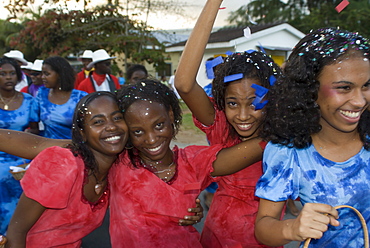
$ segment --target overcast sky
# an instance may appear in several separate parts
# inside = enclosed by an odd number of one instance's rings
[[[151,14],[149,15],[148,24],[158,29],[175,29],[192,28],[202,8],[206,1],[207,0],[184,0],[184,3],[188,6],[184,8],[184,16],[176,15],[171,13]],[[227,24],[226,19],[229,12],[237,9],[241,6],[246,4],[251,0],[224,0],[221,6],[227,9],[220,9],[215,25],[217,27],[223,26]],[[2,19],[6,19],[8,13],[3,6],[5,5],[2,3],[7,1],[5,0],[0,0],[0,15]],[[70,9],[77,9],[82,8],[83,1],[81,0],[77,3],[74,1],[68,1]],[[29,6],[35,10],[40,4],[44,4],[44,0],[34,0],[35,3]],[[103,2],[100,0],[92,0],[94,5],[94,2],[99,3]],[[177,1],[182,2],[181,0]]]

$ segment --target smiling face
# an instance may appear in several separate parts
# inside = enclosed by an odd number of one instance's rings
[[[239,80],[231,83],[227,86],[225,94],[225,113],[228,121],[233,127],[238,134],[243,140],[252,138],[257,136],[257,129],[261,126],[263,117],[263,109],[256,110],[252,102],[256,97],[255,93],[255,89],[251,87],[253,83],[254,84],[260,85],[259,80],[255,79],[244,78],[244,79]]]
[[[174,130],[173,129],[172,124],[174,120],[172,111],[167,111],[164,106],[156,102],[142,100],[138,100],[129,107],[125,113],[125,119],[129,129],[132,145],[138,149],[140,153],[140,156],[143,160],[152,162],[157,161],[161,161],[165,164],[172,162],[172,152],[170,148],[170,143],[173,137]]]
[[[123,150],[128,138],[128,130],[122,114],[115,100],[107,96],[100,96],[93,100],[87,107],[86,111],[87,113],[84,117],[84,127],[81,133],[84,140],[94,154],[96,159],[99,160],[98,158],[115,156]]]
[[[47,64],[43,64],[42,67],[42,80],[44,84],[45,87],[50,88],[59,88],[60,86],[59,80],[59,76],[57,72],[53,70],[51,66]]]
[[[17,83],[17,76],[15,68],[10,64],[3,64],[0,68],[0,86],[1,90],[7,91],[11,91],[14,90],[15,86]]]
[[[364,112],[369,105],[370,99],[370,63],[368,60],[361,57],[355,57],[351,56],[334,64],[325,66],[318,78],[320,85],[318,93],[318,98],[316,102],[320,106],[322,131],[327,130],[334,130],[342,132],[351,132],[356,130],[362,113]]]

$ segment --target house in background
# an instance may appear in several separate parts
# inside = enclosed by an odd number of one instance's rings
[[[214,32],[210,36],[202,61],[200,69],[197,76],[198,83],[203,87],[211,82],[206,76],[205,67],[205,62],[210,58],[225,54],[227,51],[236,52],[241,52],[251,49],[264,51],[273,58],[276,63],[280,65],[287,59],[292,49],[299,40],[304,37],[304,34],[287,23],[277,23],[273,24],[255,25],[250,27],[251,35],[249,38],[244,37],[244,28],[224,28]],[[182,41],[168,46],[166,48],[166,52],[168,55],[172,67],[172,71],[178,67],[179,60],[185,45],[186,41]]]

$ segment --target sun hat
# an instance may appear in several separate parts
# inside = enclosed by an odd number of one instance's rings
[[[22,65],[21,67],[22,69],[26,69],[30,70],[32,68],[33,64],[32,62],[28,62],[27,65]]]
[[[103,49],[100,49],[93,52],[92,60],[94,60],[86,67],[91,68],[95,65],[93,64],[95,64],[99,62],[116,58],[117,57],[110,57],[108,53]]]
[[[27,66],[28,62],[28,61],[24,59],[24,57],[23,53],[17,50],[13,50],[9,51],[10,52],[4,54],[5,57],[12,58],[19,61],[24,65]]]
[[[81,56],[78,58],[82,59],[84,58],[91,59],[92,59],[93,55],[93,54],[92,50],[85,50]]]
[[[32,67],[31,70],[35,71],[39,71],[41,72],[42,70],[43,60],[36,59],[34,62]]]

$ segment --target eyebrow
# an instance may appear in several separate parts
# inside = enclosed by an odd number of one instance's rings
[[[88,120],[93,120],[95,118],[100,118],[106,116],[103,114],[97,114],[93,116]],[[114,115],[118,113],[122,113],[118,110],[115,111],[110,114],[110,116]]]
[[[245,98],[243,99],[250,100],[256,98],[255,94],[254,96]],[[237,97],[226,97],[226,100],[231,99],[237,99]]]

